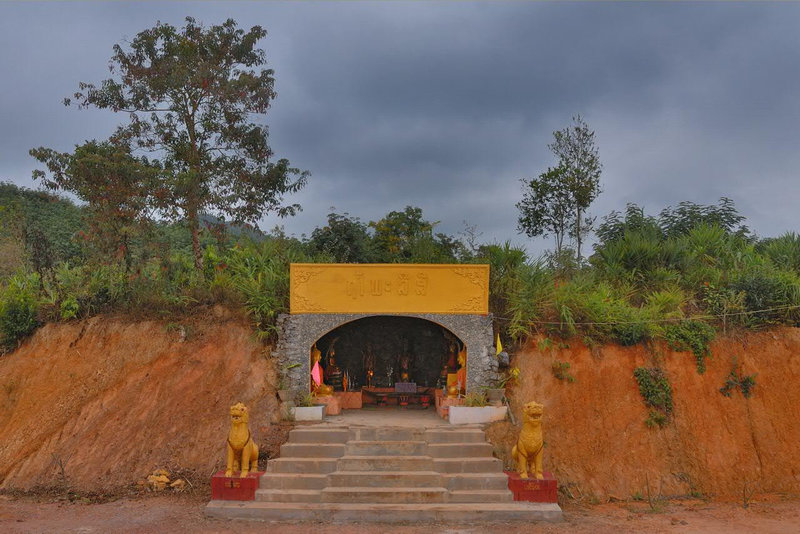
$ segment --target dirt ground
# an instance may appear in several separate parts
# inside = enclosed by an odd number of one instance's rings
[[[653,511],[646,502],[627,502],[582,506],[567,504],[564,508],[564,521],[552,524],[527,524],[499,523],[466,525],[452,524],[422,524],[392,526],[390,530],[386,525],[346,524],[350,534],[376,534],[390,531],[397,534],[426,533],[464,533],[501,532],[505,534],[566,533],[590,534],[613,533],[719,533],[784,534],[800,532],[800,501],[787,499],[780,496],[755,498],[745,510],[740,503],[711,503],[700,500],[673,501],[662,503]],[[269,525],[261,522],[229,521],[206,518],[202,513],[207,499],[189,495],[164,495],[124,499],[100,504],[88,504],[58,500],[0,495],[0,531],[6,534],[53,533],[137,533],[141,534],[182,532],[203,533],[259,533],[275,531],[285,534],[307,533],[326,534],[340,533],[343,525],[312,523]]]

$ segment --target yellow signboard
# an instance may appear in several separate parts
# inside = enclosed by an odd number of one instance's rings
[[[290,264],[290,314],[356,313],[427,313],[450,314],[488,314],[489,265],[459,264]]]

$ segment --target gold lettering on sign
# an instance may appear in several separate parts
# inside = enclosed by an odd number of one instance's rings
[[[290,274],[290,313],[447,313],[488,314],[488,265],[341,264],[292,264]]]
[[[398,277],[397,294],[400,296],[407,296],[409,291],[409,274],[400,274]]]

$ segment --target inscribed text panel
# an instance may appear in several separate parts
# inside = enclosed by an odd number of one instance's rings
[[[290,314],[336,313],[430,313],[453,314],[488,314],[489,265],[419,264],[290,264]]]

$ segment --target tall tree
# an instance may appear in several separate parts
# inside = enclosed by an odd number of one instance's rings
[[[81,83],[74,98],[80,108],[95,107],[128,114],[130,122],[118,128],[113,138],[150,154],[163,169],[162,191],[158,206],[167,217],[187,220],[191,233],[196,268],[202,268],[202,254],[199,243],[200,214],[205,212],[230,216],[235,223],[255,223],[265,212],[274,211],[282,216],[294,214],[300,205],[282,205],[283,195],[301,190],[309,174],[291,166],[286,158],[273,161],[266,126],[255,122],[257,116],[266,113],[275,97],[273,70],[259,68],[266,63],[265,52],[255,46],[267,33],[258,25],[245,32],[232,20],[206,28],[189,16],[181,29],[160,22],[135,36],[127,46],[114,45],[110,66],[112,77],[98,85]]]
[[[574,225],[575,212],[573,199],[571,194],[569,181],[564,168],[558,167],[549,169],[538,177],[527,180],[522,179],[523,189],[523,198],[516,206],[520,212],[518,220],[518,230],[530,237],[554,235],[556,250],[556,256],[561,256],[564,238]]]
[[[585,216],[586,210],[601,192],[600,177],[602,169],[594,139],[595,133],[588,126],[579,115],[573,118],[573,124],[565,129],[554,132],[554,142],[547,146],[558,159],[559,167],[563,169],[575,212],[574,223],[570,233],[576,243],[576,249],[578,262],[581,258],[581,247],[584,239],[590,230],[594,219]]]

